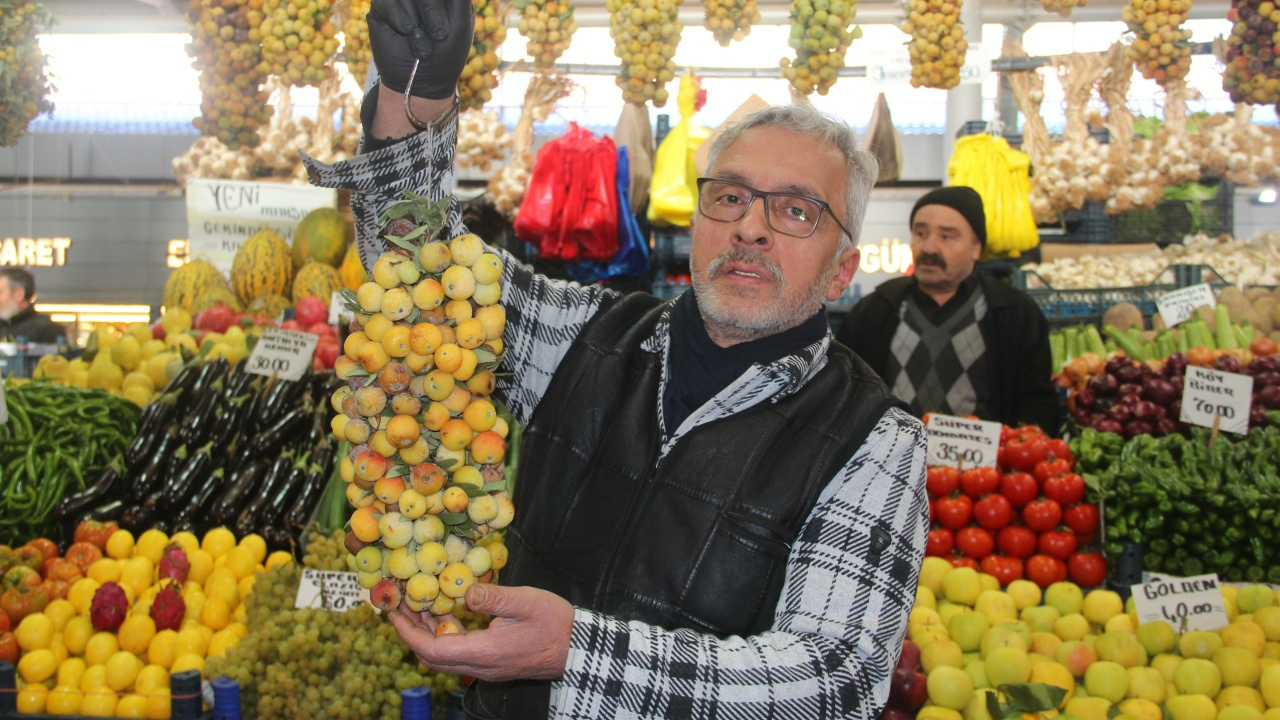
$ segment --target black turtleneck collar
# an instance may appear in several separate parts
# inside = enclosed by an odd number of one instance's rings
[[[663,396],[664,423],[668,434],[673,433],[687,417],[739,377],[754,364],[765,365],[796,353],[827,335],[829,327],[825,307],[797,326],[773,335],[723,348],[715,344],[708,334],[694,293],[691,289],[675,301],[670,314],[668,380]]]

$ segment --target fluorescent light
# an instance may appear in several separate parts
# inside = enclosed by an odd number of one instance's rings
[[[1277,190],[1273,187],[1269,187],[1261,190],[1258,195],[1256,202],[1260,204],[1273,204],[1277,202]]]

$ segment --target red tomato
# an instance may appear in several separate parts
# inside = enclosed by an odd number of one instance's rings
[[[1022,472],[1005,474],[1001,480],[1000,493],[1006,497],[1013,506],[1019,508],[1036,499],[1039,493],[1039,487],[1034,477],[1030,474]]]
[[[6,632],[12,629],[12,623],[8,615],[4,610],[0,609],[0,632]]]
[[[1037,537],[1033,531],[1021,526],[1007,526],[999,531],[996,543],[1003,554],[1017,558],[1027,558],[1036,551]]]
[[[1107,568],[1106,560],[1100,555],[1095,553],[1084,553],[1076,552],[1067,559],[1067,570],[1072,581],[1083,588],[1098,587],[1106,580]]]
[[[928,534],[926,544],[926,555],[940,557],[945,557],[951,554],[955,544],[954,534],[951,530],[944,528],[932,529]]]
[[[1000,444],[1003,445],[1013,439],[1018,437],[1019,433],[1018,429],[1008,426],[1003,426],[1002,429],[1000,439]]]
[[[1097,506],[1092,503],[1081,503],[1066,509],[1063,514],[1063,522],[1073,531],[1081,535],[1087,535],[1091,533],[1098,527],[1099,519],[1099,512]]]
[[[970,557],[960,556],[954,555],[946,559],[955,567],[969,567],[975,570],[980,570],[978,561]]]
[[[1065,560],[1077,549],[1077,538],[1073,532],[1053,530],[1040,534],[1038,541],[1038,549],[1043,553],[1060,560]]]
[[[35,586],[40,584],[42,579],[38,571],[24,565],[15,565],[5,572],[0,580],[0,587],[5,589],[22,586]]]
[[[1068,506],[1080,502],[1084,497],[1086,488],[1083,479],[1079,474],[1067,473],[1052,477],[1044,482],[1042,488],[1045,496],[1056,501],[1062,506]]]
[[[1001,476],[998,470],[992,466],[983,468],[972,468],[964,470],[960,475],[960,485],[963,492],[972,498],[976,499],[996,491],[1000,484]]]
[[[969,526],[963,528],[956,533],[956,546],[964,555],[977,559],[981,559],[992,553],[994,549],[994,540],[990,532],[981,528]]]
[[[46,538],[36,538],[27,542],[25,546],[34,548],[40,551],[45,559],[57,558],[59,553],[57,546],[54,542]]]
[[[1060,520],[1062,515],[1061,507],[1058,502],[1051,499],[1042,499],[1033,502],[1024,507],[1022,513],[1023,521],[1028,528],[1038,532],[1044,532],[1054,529]]]
[[[7,589],[0,596],[0,607],[10,618],[12,622],[18,623],[30,613],[43,611],[50,600],[47,589],[42,586],[19,586]]]
[[[1025,566],[1026,577],[1043,589],[1059,581],[1060,577],[1064,577],[1067,571],[1064,562],[1043,554],[1036,554],[1027,559]]]
[[[106,540],[119,528],[115,521],[101,522],[93,520],[86,520],[79,523],[74,530],[73,543],[86,542],[94,545],[101,550],[105,549]]]
[[[1096,544],[1100,541],[1100,533],[1096,528],[1092,531],[1085,534],[1076,534],[1078,548],[1087,548]]]
[[[15,636],[12,632],[6,631],[0,634],[0,661],[7,661],[11,663],[17,663],[20,652],[19,647]]]
[[[89,566],[98,560],[102,559],[103,555],[99,546],[89,541],[76,541],[68,548],[65,559],[80,568],[82,572],[87,572]]]
[[[956,468],[943,466],[932,466],[927,469],[926,488],[931,497],[944,497],[950,495],[960,486],[960,473]]]
[[[1036,463],[1032,472],[1039,483],[1043,485],[1048,479],[1071,471],[1071,466],[1066,460],[1060,459],[1047,459]]]
[[[1013,509],[1011,504],[1005,496],[998,494],[991,494],[976,502],[973,509],[973,516],[978,525],[987,530],[994,532],[1008,525],[1012,518]]]
[[[1013,581],[1023,577],[1023,564],[1019,559],[992,554],[983,559],[980,564],[982,571],[997,578],[1003,588]]]
[[[1071,451],[1068,442],[1062,439],[1051,439],[1046,442],[1046,457],[1050,459],[1066,459],[1072,469],[1075,465],[1075,458]]]
[[[1022,471],[1031,471],[1037,463],[1044,459],[1047,451],[1045,439],[1041,436],[1029,436],[1020,435],[1002,446],[999,451],[1000,465]]]
[[[963,495],[957,497],[941,498],[935,501],[935,511],[938,522],[945,527],[954,530],[958,530],[968,524],[972,516],[973,501],[967,496]]]
[[[83,573],[79,567],[73,563],[65,559],[56,559],[45,576],[47,580],[64,581],[68,583],[73,583],[82,577]]]

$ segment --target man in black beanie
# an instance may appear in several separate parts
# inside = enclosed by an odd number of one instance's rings
[[[970,187],[948,186],[924,194],[914,206],[909,220],[915,274],[885,282],[852,309],[836,338],[863,358],[917,415],[934,412],[956,415],[972,415],[1010,425],[1035,424],[1056,435],[1059,423],[1057,398],[1050,381],[1051,365],[1047,323],[1038,306],[1026,294],[974,271],[986,243],[986,219],[981,196]]]

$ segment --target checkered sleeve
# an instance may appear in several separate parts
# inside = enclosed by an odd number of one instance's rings
[[[534,273],[531,268],[506,251],[491,248],[504,262],[502,303],[507,312],[507,325],[503,336],[505,356],[497,392],[519,422],[526,423],[546,390],[551,377],[576,335],[614,291],[555,280]],[[378,213],[403,198],[407,189],[434,200],[449,196],[447,226],[450,237],[466,232],[457,200],[452,196],[454,151],[456,147],[458,106],[456,98],[451,110],[430,125],[428,129],[389,146],[330,165],[302,153],[312,185],[350,190],[359,253],[365,268],[371,268],[386,246],[379,234]]]
[[[628,622],[580,609],[576,612],[565,676],[553,685],[552,710],[555,718],[773,718],[877,718],[887,700],[891,673],[899,655],[923,557],[928,518],[925,490],[925,435],[921,423],[896,408],[882,417],[865,443],[824,492],[793,547],[773,629],[757,636],[720,638],[685,630],[669,631],[639,622]]]

